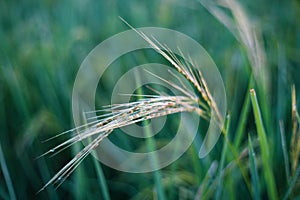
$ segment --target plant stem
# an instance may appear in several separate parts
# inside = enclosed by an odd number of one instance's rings
[[[263,171],[266,183],[267,189],[268,194],[270,199],[278,199],[274,176],[272,170],[272,164],[270,155],[268,142],[266,136],[265,130],[263,124],[260,110],[257,99],[255,90],[251,88],[250,92],[251,100],[253,108],[257,131],[259,139],[262,156]]]

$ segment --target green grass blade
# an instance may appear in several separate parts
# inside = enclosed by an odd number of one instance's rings
[[[162,179],[161,171],[157,170],[153,172],[154,179],[156,190],[157,195],[157,199],[162,200],[166,199],[165,198],[164,189],[163,190]],[[156,145],[155,140],[151,135],[152,130],[150,126],[147,126],[147,121],[143,121],[142,124],[145,125],[144,128],[145,134],[147,137],[146,141],[146,145],[148,152],[152,152],[156,150]],[[158,159],[156,155],[154,153],[152,157],[150,157],[153,168],[158,169]],[[136,81],[137,85],[142,85],[140,84],[141,82],[140,78],[138,75],[134,78],[136,78]],[[137,89],[137,95],[142,95],[143,93],[141,88]]]
[[[222,190],[223,188],[223,173],[224,165],[227,153],[228,147],[228,143],[226,139],[225,138],[223,145],[221,159],[219,168],[218,177],[218,181],[216,195],[216,199],[220,199]],[[227,116],[227,121],[224,136],[227,137],[228,137],[228,133],[230,122],[230,115]]]
[[[87,193],[86,191],[88,182],[86,177],[87,177],[86,175],[84,162],[77,167],[74,176],[74,184],[72,188],[71,189],[75,190],[74,193],[74,197],[79,200],[84,198],[84,197]],[[73,151],[75,155],[82,149],[82,145],[81,143],[77,143],[72,146],[72,151]]]
[[[240,157],[240,153],[239,155],[238,151],[231,142],[227,136],[226,141],[227,139],[228,146],[233,156],[234,160],[234,161],[237,165],[238,166],[244,181],[250,194],[252,193],[251,188],[250,181],[247,175],[246,166],[242,162]]]
[[[260,200],[259,180],[257,168],[256,158],[252,143],[252,141],[250,135],[248,137],[248,144],[249,154],[250,170],[252,182],[253,192],[253,198],[256,200]]]
[[[299,177],[300,173],[300,167],[299,165],[294,176],[291,180],[290,184],[286,193],[285,194],[283,199],[285,200],[288,199],[288,198],[293,190],[294,187]]]
[[[162,184],[162,176],[160,170],[157,170],[153,172],[155,185],[156,186],[157,198],[161,200],[164,200],[165,198],[164,190]],[[150,152],[155,151],[156,147],[155,141],[152,137],[148,137],[146,140],[146,145],[149,153]],[[154,168],[158,168],[158,159],[156,156],[156,154],[154,154],[153,157],[150,158]],[[148,136],[152,135],[151,134],[151,130],[150,126],[145,126],[145,134]]]
[[[96,159],[97,157],[97,155],[93,150],[91,154],[92,154],[94,158],[92,158],[93,162],[96,172],[97,178],[100,188],[102,192],[103,198],[105,200],[110,200],[110,197],[106,181],[106,179],[103,172],[101,165],[99,163],[100,161]],[[88,143],[92,142],[92,138],[89,138],[87,139]],[[86,117],[83,114],[84,122],[87,123]]]
[[[211,194],[210,189],[211,184],[217,171],[218,166],[218,162],[217,161],[213,161],[210,166],[203,180],[196,193],[195,198],[196,199],[210,199]]]
[[[259,139],[262,156],[262,162],[264,174],[268,195],[270,199],[277,199],[278,197],[275,182],[274,176],[272,170],[272,164],[270,155],[268,142],[266,136],[265,130],[263,124],[260,110],[257,99],[256,94],[254,89],[251,89],[250,92],[251,99],[256,125],[258,135]]]
[[[108,187],[107,186],[106,181],[101,165],[100,165],[98,160],[95,158],[93,158],[93,162],[96,170],[96,172],[98,179],[101,190],[103,195],[103,199],[106,200],[110,200],[110,196],[108,191]]]
[[[248,95],[248,93],[245,98],[241,113],[239,120],[238,126],[236,130],[235,137],[234,145],[236,149],[237,148],[238,148],[244,135],[242,134],[245,133],[246,124],[247,124],[246,122],[248,118],[248,115],[250,107],[250,99]],[[251,76],[248,87],[248,90],[250,90],[253,86],[254,81],[253,76]]]
[[[8,190],[9,194],[11,200],[15,200],[16,198],[16,197],[13,186],[9,173],[5,160],[4,155],[3,153],[1,143],[0,145],[0,161],[1,167],[4,177]]]
[[[283,152],[284,161],[285,171],[286,175],[287,183],[289,183],[290,175],[289,163],[289,159],[286,146],[285,134],[283,121],[281,119],[279,123],[280,127],[281,141],[282,150]]]

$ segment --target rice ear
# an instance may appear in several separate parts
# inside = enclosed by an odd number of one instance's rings
[[[182,83],[178,85],[170,81],[164,79],[148,71],[154,78],[157,78],[166,83],[183,94],[182,96],[168,96],[164,95],[140,96],[144,97],[137,101],[115,105],[110,105],[101,111],[109,112],[101,116],[90,118],[92,121],[80,127],[75,128],[53,137],[55,138],[64,134],[71,133],[76,133],[74,136],[46,152],[42,156],[53,153],[56,154],[76,143],[94,136],[97,136],[60,170],[42,187],[40,191],[44,190],[49,185],[54,184],[60,186],[63,182],[76,168],[83,160],[88,155],[98,146],[100,142],[104,139],[116,129],[132,124],[150,119],[181,112],[192,112],[197,114],[203,118],[209,120],[210,114],[209,110],[213,110],[218,115],[218,126],[222,122],[221,115],[209,89],[200,71],[196,70],[196,67],[192,60],[187,61],[188,56],[184,55],[180,50],[183,61],[179,60],[177,57],[168,47],[161,44],[154,38],[151,39],[143,33],[138,31],[121,18],[121,20],[125,23],[150,44],[153,49],[155,50],[171,63],[174,68],[181,74],[198,90],[205,102],[204,102],[192,92],[181,88]],[[99,111],[93,111],[96,113]]]

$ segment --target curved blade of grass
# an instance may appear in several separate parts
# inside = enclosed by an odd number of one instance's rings
[[[94,166],[96,171],[97,179],[98,177],[98,182],[100,186],[100,188],[102,192],[102,196],[104,200],[110,200],[110,196],[108,191],[108,187],[107,186],[106,181],[101,165],[100,165],[98,160],[97,159],[96,160],[97,156],[92,154],[94,154],[94,152],[90,153],[94,156],[93,161]],[[91,140],[93,139],[89,138],[88,137],[88,142],[90,143],[92,142]],[[84,120],[86,120],[85,114],[84,116]]]
[[[238,151],[231,142],[228,137],[226,137],[226,141],[228,144],[228,146],[234,158],[234,161],[237,165],[238,166],[244,181],[250,194],[252,193],[250,182],[250,181],[247,175],[246,167],[243,162],[242,164],[241,157]]]
[[[94,158],[93,157],[93,161],[96,171],[96,172],[98,179],[99,184],[103,195],[103,199],[106,200],[110,200],[110,196],[108,191],[108,187],[107,186],[106,181],[101,165],[100,165],[98,160]]]
[[[156,192],[157,194],[157,199],[164,200],[165,198],[164,190],[161,182],[162,178],[161,171],[159,170],[157,170],[153,172],[154,179]],[[149,152],[151,151],[155,151],[156,147],[155,141],[152,137],[148,137],[146,140],[146,142],[147,148]],[[158,159],[154,154],[154,156],[150,158],[154,167],[157,167],[158,165]],[[145,126],[145,131],[147,136],[151,135],[151,130],[150,126]],[[144,121],[143,123],[145,123]]]
[[[257,168],[256,158],[252,143],[252,141],[250,135],[248,135],[248,144],[249,154],[250,170],[252,182],[253,192],[253,198],[256,200],[260,200],[259,180]]]
[[[75,199],[80,200],[78,199],[83,199],[86,194],[87,187],[88,187],[87,175],[86,173],[84,163],[83,165],[79,165],[76,169],[74,180],[74,184],[72,188],[72,189],[76,190],[74,191],[75,195]],[[79,152],[81,148],[81,144],[80,143],[76,143],[73,147],[72,145],[72,150],[76,155],[76,152]],[[57,189],[62,183],[64,182],[62,182],[58,184]]]
[[[249,112],[250,104],[250,99],[248,95],[248,93],[245,98],[241,113],[239,120],[238,126],[236,130],[235,137],[234,145],[237,149],[240,144],[243,137],[243,133],[245,133],[246,124],[247,116]],[[254,79],[252,75],[249,81],[248,90],[249,90],[253,87],[254,81]]]
[[[262,162],[264,174],[268,195],[270,199],[278,199],[277,191],[276,188],[275,181],[272,169],[272,164],[270,155],[268,142],[266,136],[265,130],[263,124],[260,110],[257,99],[255,90],[251,88],[250,93],[250,95],[255,119],[257,131],[259,139],[262,156]]]
[[[291,180],[289,187],[286,193],[285,194],[283,199],[285,200],[288,199],[289,196],[293,190],[296,183],[299,177],[300,173],[300,167],[299,165],[294,176]]]
[[[289,161],[286,145],[285,134],[283,121],[281,119],[279,123],[280,128],[281,140],[281,144],[283,153],[285,168],[285,170],[287,182],[288,184],[290,180],[290,172],[289,165]]]
[[[218,163],[216,160],[212,162],[202,182],[197,191],[195,196],[195,200],[202,199],[207,199],[207,193],[211,184],[212,183],[218,167]]]
[[[1,167],[4,177],[8,190],[10,198],[10,199],[15,200],[16,198],[16,197],[13,186],[9,173],[5,160],[2,149],[1,144],[0,145],[0,161]]]
[[[165,198],[164,190],[161,182],[162,178],[161,171],[159,170],[153,171],[153,173],[155,185],[156,188],[157,198],[161,200],[164,200]],[[156,150],[156,145],[155,141],[153,137],[150,137],[152,131],[150,126],[145,126],[144,127],[145,135],[147,135],[146,144],[149,153]],[[155,153],[152,158],[151,156],[150,158],[154,167],[155,168],[157,169],[158,163],[158,159]],[[141,81],[138,75],[137,74],[136,79],[137,85],[141,85]],[[141,88],[140,87],[137,91],[138,96],[139,95],[142,95],[143,93]],[[141,122],[145,125],[147,124],[147,121],[143,121]]]
[[[221,159],[219,168],[218,177],[218,181],[216,195],[216,199],[220,199],[223,186],[223,173],[224,165],[227,153],[228,148],[228,144],[227,140],[224,140],[222,151]],[[227,121],[225,130],[224,135],[226,137],[228,137],[228,133],[230,124],[230,115],[227,116]]]

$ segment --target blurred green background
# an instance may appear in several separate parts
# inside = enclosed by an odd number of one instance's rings
[[[200,196],[207,199],[219,198],[226,199],[249,199],[256,198],[257,191],[261,198],[268,198],[267,185],[262,167],[260,149],[257,144],[257,136],[251,104],[249,104],[249,85],[252,69],[246,56],[244,47],[199,1],[159,0],[148,1],[130,0],[113,0],[109,1],[83,0],[7,1],[1,0],[0,5],[0,156],[1,161],[0,180],[0,199],[59,199],[64,198],[75,199],[153,199],[157,198],[174,199],[193,199]],[[228,150],[223,156],[226,141],[222,135],[215,149],[204,160],[197,157],[197,144],[193,144],[181,158],[166,168],[153,173],[135,174],[120,172],[96,162],[90,155],[69,178],[56,191],[52,186],[38,194],[35,193],[83,146],[78,145],[52,158],[45,157],[35,160],[35,158],[68,136],[44,144],[42,141],[74,126],[71,111],[71,101],[72,89],[76,74],[83,60],[94,47],[111,36],[129,28],[120,21],[119,15],[135,27],[163,27],[182,32],[199,42],[209,53],[219,68],[226,88],[228,111],[231,117],[227,138],[235,144],[234,149]],[[255,1],[239,1],[244,8],[255,29],[260,32],[266,58],[267,78],[271,87],[267,92],[255,81],[251,86],[257,90],[272,158],[271,164],[279,198],[284,197],[291,188],[290,198],[300,198],[298,178],[293,186],[286,178],[283,151],[280,133],[279,119],[284,125],[287,152],[290,153],[290,143],[293,130],[291,102],[291,86],[295,84],[298,106],[300,97],[300,2],[296,0],[286,1]],[[243,156],[249,147],[248,133],[250,133],[256,155],[256,167],[250,168],[251,156]],[[108,99],[111,91],[110,73],[108,72],[100,84]],[[129,59],[119,63],[120,70],[125,70],[145,59],[137,54],[135,62]],[[257,183],[253,183],[252,169],[256,169],[258,173]],[[242,133],[240,142],[235,142],[238,129]]]

